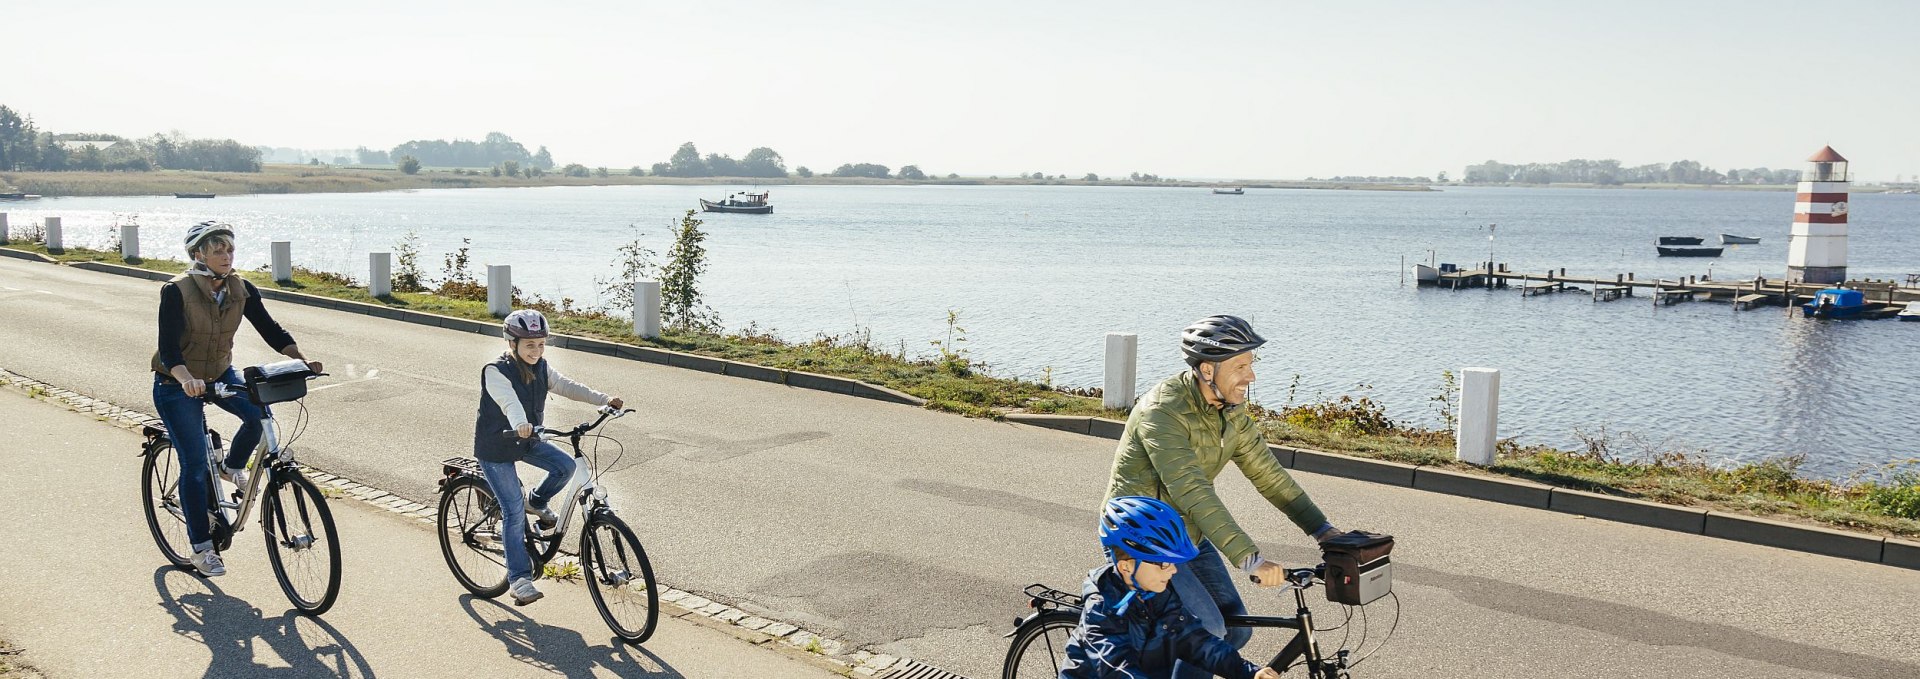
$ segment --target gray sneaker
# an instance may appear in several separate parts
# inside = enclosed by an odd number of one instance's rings
[[[249,478],[245,468],[233,468],[222,465],[220,475],[223,480],[226,480],[235,486],[238,491],[243,492],[245,491]]]
[[[222,560],[218,552],[210,549],[197,552],[190,558],[191,563],[200,574],[207,577],[216,577],[224,575],[226,571]]]
[[[516,606],[524,606],[541,599],[545,595],[538,590],[530,579],[522,578],[514,581],[509,588],[509,592]]]
[[[557,524],[559,520],[558,515],[549,508],[543,507],[536,507],[529,503],[526,506],[525,513],[537,518],[540,529],[544,531],[553,529]]]

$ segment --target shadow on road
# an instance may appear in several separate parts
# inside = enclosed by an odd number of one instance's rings
[[[501,642],[511,657],[526,664],[567,677],[590,676],[593,668],[600,667],[618,676],[652,679],[682,679],[684,675],[656,655],[644,648],[629,646],[609,635],[605,645],[590,646],[581,633],[569,629],[543,625],[505,604],[464,593],[460,598],[460,605],[482,629]]]
[[[153,575],[160,606],[174,616],[174,632],[205,644],[213,657],[202,677],[208,678],[267,677],[320,677],[370,679],[377,676],[362,654],[333,627],[321,619],[301,615],[290,609],[280,616],[268,618],[252,604],[227,595],[209,580],[170,565],[158,568]]]

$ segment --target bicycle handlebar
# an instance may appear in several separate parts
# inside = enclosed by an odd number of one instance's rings
[[[599,418],[589,423],[583,423],[570,430],[559,430],[543,427],[535,427],[534,436],[549,435],[565,438],[580,436],[598,427],[610,418],[622,417],[635,411],[631,409],[617,410],[609,406],[602,406],[597,409],[600,414]],[[522,438],[514,428],[501,431],[502,438],[513,440]]]
[[[202,394],[199,398],[206,401],[210,401],[216,398],[221,399],[233,397],[250,391],[250,387],[245,384],[232,384],[215,380],[205,381],[205,387]],[[305,378],[310,381],[331,374],[322,372],[309,375]]]
[[[1296,586],[1304,588],[1310,586],[1316,580],[1324,579],[1325,564],[1323,563],[1309,569],[1304,568],[1296,569],[1287,569],[1287,580]],[[1256,584],[1263,584],[1261,578],[1256,574],[1250,574],[1249,579]]]

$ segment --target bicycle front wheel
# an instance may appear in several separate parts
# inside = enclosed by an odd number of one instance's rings
[[[145,518],[153,539],[165,558],[176,567],[191,568],[192,545],[187,533],[184,511],[180,496],[179,459],[171,446],[163,439],[154,441],[149,447],[142,466],[142,496]]]
[[[590,515],[582,532],[579,553],[583,575],[587,581],[592,598],[602,617],[619,638],[630,644],[638,644],[647,640],[655,630],[659,608],[657,586],[650,563],[640,542],[628,526],[610,511],[602,509]]]
[[[299,611],[307,615],[321,615],[336,602],[341,582],[341,554],[335,525],[324,497],[317,487],[294,468],[271,470],[272,476],[267,486],[261,518],[268,556],[281,588]]]
[[[1078,616],[1062,611],[1043,614],[1020,629],[1012,640],[1003,669],[1002,679],[1051,679],[1059,677],[1068,639],[1078,622]]]
[[[443,489],[438,509],[439,541],[444,560],[458,582],[475,596],[490,599],[500,596],[508,587],[506,562],[502,534],[500,512],[494,497],[486,484],[478,479],[462,476],[449,481]],[[524,545],[513,545],[514,549],[525,549]]]

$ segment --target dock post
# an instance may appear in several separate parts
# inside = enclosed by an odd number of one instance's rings
[[[1138,339],[1136,334],[1112,332],[1106,335],[1103,392],[1103,406],[1110,409],[1127,410],[1133,405],[1135,385],[1137,374],[1137,359]]]
[[[637,281],[633,293],[634,333],[640,337],[650,339],[659,338],[661,330],[661,318],[660,314],[661,302],[660,283],[656,281]]]
[[[63,243],[62,222],[62,217],[45,217],[45,244],[49,253],[57,254],[64,251]]]
[[[1499,381],[1500,371],[1493,368],[1463,368],[1462,373],[1459,427],[1456,438],[1456,456],[1461,461],[1481,466],[1488,466],[1494,462],[1497,444],[1497,420]]]
[[[0,212],[0,244],[5,244],[9,242],[8,225],[8,215],[4,212]]]
[[[284,283],[291,282],[293,278],[291,259],[291,241],[271,241],[270,246],[273,278],[277,282]]]
[[[387,252],[370,252],[369,266],[368,289],[370,295],[376,299],[390,297],[392,293],[391,282],[391,253]]]
[[[137,224],[124,224],[120,226],[121,252],[124,261],[135,261],[140,259],[139,228]]]
[[[510,265],[487,265],[488,295],[488,305],[489,313],[495,317],[504,317],[510,314],[512,310],[512,289],[510,271]]]

